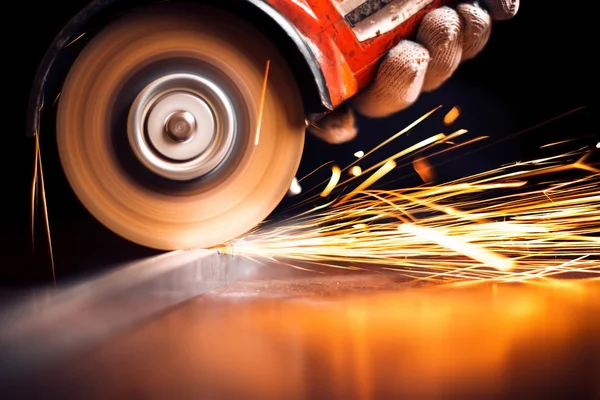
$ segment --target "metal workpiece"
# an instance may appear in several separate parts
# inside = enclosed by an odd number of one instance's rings
[[[217,261],[213,253],[197,263],[203,277],[221,283],[231,278],[231,282],[150,315],[125,329],[98,336],[93,345],[70,352],[57,363],[47,363],[19,387],[20,398],[83,398],[90,400],[120,398],[158,398],[238,400],[386,399],[393,398],[430,399],[485,398],[502,399],[595,398],[600,392],[596,374],[600,368],[600,321],[589,317],[599,314],[598,281],[549,282],[535,285],[498,285],[485,283],[466,285],[414,285],[400,279],[397,274],[337,272],[293,274],[291,267],[273,262],[246,265],[247,260],[227,255],[216,270],[209,266],[208,260]],[[182,280],[194,282],[198,272],[174,274],[173,279],[158,279],[146,288],[170,288],[176,290],[140,290],[131,308],[125,302],[113,303],[113,313],[136,316],[139,303],[164,304],[164,296],[152,297],[149,293],[177,293]],[[80,312],[75,312],[69,328],[91,326]],[[43,348],[44,334],[39,333],[22,342]],[[33,354],[26,364],[29,368],[39,365]],[[112,327],[112,318],[104,318],[104,329]],[[169,255],[173,261],[182,254]]]
[[[134,328],[145,321],[185,301],[208,292],[239,279],[250,277],[256,273],[257,265],[248,260],[221,254],[215,250],[178,251],[117,267],[114,271],[68,286],[37,290],[15,299],[0,309],[0,374],[3,386],[17,383],[44,371],[123,332]]]

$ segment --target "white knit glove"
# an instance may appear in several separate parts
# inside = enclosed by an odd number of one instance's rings
[[[416,42],[404,40],[391,50],[381,63],[373,82],[354,97],[349,104],[341,106],[309,130],[329,143],[342,143],[354,138],[357,133],[352,107],[362,115],[373,118],[384,117],[402,110],[415,102],[420,93],[434,90],[441,86],[455,71],[461,62],[473,58],[484,48],[490,36],[492,20],[506,20],[511,18],[518,12],[520,0],[481,0],[481,4],[476,1],[460,3],[456,8],[442,7],[431,11],[424,17],[417,31]]]

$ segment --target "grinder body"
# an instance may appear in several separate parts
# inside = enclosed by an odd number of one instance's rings
[[[402,40],[410,37],[416,29],[420,21],[426,13],[449,2],[445,0],[265,0],[270,4],[292,23],[314,50],[316,60],[323,74],[332,108],[339,106],[367,85],[373,78],[380,60],[386,53]]]
[[[202,0],[192,1],[94,0],[66,25],[55,39],[42,62],[34,82],[28,124],[29,135],[41,134],[43,117],[54,127],[60,162],[70,186],[85,208],[108,229],[135,243],[162,250],[215,246],[245,234],[267,218],[286,194],[300,163],[306,125],[326,115],[370,83],[383,56],[401,40],[411,35],[426,12],[445,3],[441,0]]]

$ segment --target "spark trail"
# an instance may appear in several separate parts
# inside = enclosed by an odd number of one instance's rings
[[[395,271],[413,279],[433,281],[488,281],[505,282],[528,281],[567,276],[600,279],[600,170],[588,161],[592,149],[582,149],[546,158],[512,164],[443,184],[430,183],[419,187],[384,190],[371,189],[370,184],[392,170],[402,157],[449,141],[467,132],[462,129],[450,135],[438,134],[370,167],[338,184],[337,189],[360,177],[365,179],[357,187],[307,211],[280,222],[262,225],[243,238],[231,243],[223,249],[254,259],[273,259],[292,265],[321,265],[353,269],[379,269]],[[320,197],[332,196],[331,181]],[[340,168],[334,165],[335,182],[339,179]],[[560,176],[569,171],[569,179]],[[305,201],[312,201],[316,195]]]

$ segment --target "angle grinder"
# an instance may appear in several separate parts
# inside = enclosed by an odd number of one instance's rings
[[[425,13],[446,3],[440,0],[304,0],[142,1],[125,7],[126,0],[94,0],[61,31],[44,60],[35,82],[29,124],[33,135],[38,131],[49,79],[58,73],[61,55],[78,47],[77,54],[65,70],[56,109],[56,138],[61,164],[70,186],[86,209],[106,227],[129,241],[162,250],[213,247],[249,232],[272,212],[287,193],[301,160],[306,128],[344,103],[372,80],[380,59],[401,40],[411,36]],[[121,2],[124,12],[111,14],[100,30],[86,36],[86,28]]]

